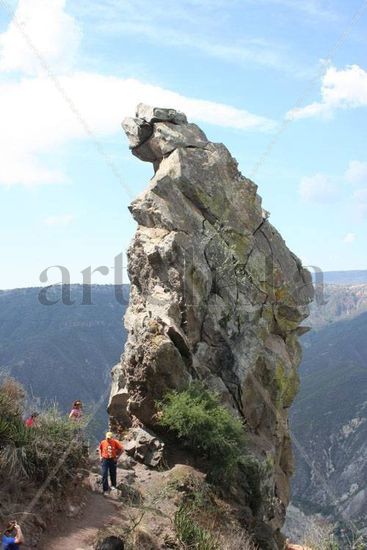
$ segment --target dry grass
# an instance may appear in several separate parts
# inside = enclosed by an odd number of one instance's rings
[[[0,500],[0,519],[1,523],[14,517],[23,517],[23,512],[38,490],[45,482],[45,497],[49,494],[53,496],[61,493],[71,480],[75,479],[75,474],[85,463],[85,456],[82,438],[76,433],[75,429],[67,419],[62,417],[56,410],[51,410],[41,413],[38,419],[37,426],[33,428],[26,428],[23,419],[23,411],[26,395],[21,385],[11,379],[3,379],[0,383],[0,484],[5,497]],[[31,511],[27,512],[31,519],[39,513],[40,505],[35,512]]]
[[[232,534],[225,537],[221,537],[221,550],[259,550],[257,545],[253,541],[251,536],[244,531]]]
[[[313,550],[338,550],[339,548],[333,536],[333,530],[334,526],[326,521],[321,521],[313,520],[308,527],[302,542],[303,545]]]
[[[5,378],[1,381],[0,388],[0,403],[1,411],[2,415],[6,414],[6,416],[17,416],[21,415],[22,411],[22,404],[26,394],[24,389],[21,384],[13,379],[9,378]]]

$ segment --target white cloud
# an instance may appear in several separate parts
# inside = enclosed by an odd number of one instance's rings
[[[64,176],[58,172],[43,165],[39,156],[71,141],[88,138],[79,117],[85,120],[96,138],[116,134],[121,131],[120,122],[124,117],[133,115],[137,103],[142,102],[181,109],[192,119],[221,126],[247,130],[269,131],[273,126],[273,121],[221,103],[186,97],[161,87],[150,85],[134,79],[124,79],[96,74],[80,72],[58,78],[59,85],[71,101],[77,113],[73,112],[68,101],[47,77],[26,78],[19,82],[10,82],[0,85],[0,95],[2,99],[0,105],[0,148],[3,157],[0,166],[0,184],[10,185],[20,183],[27,185],[34,185],[38,183],[61,182]]]
[[[332,66],[328,68],[322,79],[321,94],[321,101],[312,103],[304,107],[293,109],[287,113],[287,118],[291,120],[318,116],[327,117],[333,116],[334,112],[339,109],[350,109],[367,106],[367,71],[356,65],[352,65],[340,70]]]
[[[305,202],[326,204],[335,202],[343,196],[346,203],[353,213],[356,220],[363,221],[367,216],[367,163],[355,160],[349,162],[347,169],[341,175],[333,176],[319,173],[302,179],[299,186],[299,192],[302,198]],[[356,237],[353,233],[348,233],[343,237],[343,242],[348,243],[353,242]],[[344,185],[346,180],[353,185]]]
[[[343,242],[347,244],[349,244],[353,243],[356,239],[356,237],[357,237],[355,233],[349,232],[343,238]]]
[[[245,130],[268,131],[274,127],[274,122],[269,119],[229,105],[185,96],[167,89],[151,85],[135,79],[125,79],[88,72],[74,71],[64,72],[79,43],[80,31],[73,18],[65,12],[65,0],[20,0],[14,20],[0,37],[0,71],[19,71],[27,74],[15,80],[13,75],[0,81],[0,148],[2,155],[0,166],[0,185],[33,185],[65,182],[65,175],[44,161],[58,148],[75,140],[103,139],[121,132],[120,123],[124,117],[133,115],[137,103],[142,102],[177,108],[186,112],[192,120]],[[31,43],[50,67],[50,76],[40,73],[38,60]],[[61,71],[56,78],[52,76],[52,70]],[[19,31],[19,24],[24,22],[23,31]],[[24,40],[23,32],[30,39]]]
[[[314,174],[316,175],[302,178],[299,188],[300,195],[305,202],[322,203],[327,203],[334,202],[338,197],[338,188],[331,181],[329,176],[322,174]]]
[[[66,226],[71,224],[74,220],[74,216],[70,214],[63,214],[61,215],[51,216],[46,218],[44,221],[45,224],[49,226]]]
[[[365,184],[367,187],[367,162],[363,162],[354,160],[349,163],[348,169],[345,174],[347,181],[353,184]]]
[[[14,151],[10,142],[4,145],[1,138],[1,129],[0,131],[0,145],[4,156],[1,160],[0,165],[0,185],[11,186],[19,183],[31,187],[41,185],[47,185],[52,183],[57,184],[64,183],[66,179],[65,175],[57,170],[45,166],[37,157],[34,153],[30,153],[26,150],[16,147]]]
[[[37,73],[42,69],[37,54],[47,63],[56,67],[59,72],[68,68],[72,62],[79,45],[81,37],[81,32],[74,18],[67,14],[64,9],[66,0],[19,0],[14,17],[7,30],[0,35],[0,71],[20,71],[29,74]]]

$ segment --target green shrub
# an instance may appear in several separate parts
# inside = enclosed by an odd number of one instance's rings
[[[201,382],[194,382],[186,390],[181,392],[173,391],[168,393],[162,402],[158,403],[160,425],[173,431],[178,438],[186,442],[193,451],[204,456],[208,459],[210,466],[209,478],[215,481],[228,481],[237,471],[239,459],[243,455],[245,448],[245,437],[243,424],[231,414],[229,410],[220,404],[218,395],[207,390]]]
[[[24,482],[43,483],[48,477],[51,485],[61,484],[75,473],[75,470],[84,465],[85,460],[83,439],[80,434],[80,428],[76,429],[75,425],[65,418],[54,408],[41,413],[37,420],[37,426],[33,428],[26,428],[22,418],[25,393],[19,384],[12,380],[5,380],[0,385],[0,480],[5,484],[7,479],[15,478],[19,486]]]
[[[183,504],[175,514],[174,521],[174,525],[177,537],[182,545],[183,544],[185,549],[190,550],[218,550],[219,548],[213,535],[201,527],[195,520],[193,516],[194,508],[187,504]]]
[[[72,477],[76,470],[84,464],[85,460],[83,439],[80,433],[80,428],[76,429],[74,424],[67,419],[61,416],[55,408],[41,414],[37,428],[32,429],[32,438],[27,450],[27,468],[30,475],[35,479],[42,482],[49,476],[50,472],[55,472],[55,482],[64,480],[69,477]]]

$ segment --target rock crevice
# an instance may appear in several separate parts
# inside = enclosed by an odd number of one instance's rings
[[[172,109],[158,109],[139,104],[135,118],[124,119],[123,125],[133,154],[142,160],[153,163],[155,172],[148,189],[131,204],[130,211],[139,225],[128,253],[131,286],[130,303],[125,319],[128,337],[121,363],[115,370],[110,406],[115,421],[125,423],[127,417],[135,417],[146,426],[154,427],[155,402],[169,389],[183,389],[194,377],[203,380],[235,414],[244,418],[249,432],[250,447],[257,459],[272,465],[263,481],[263,493],[269,496],[253,517],[270,532],[268,548],[277,548],[289,495],[289,479],[293,466],[287,421],[288,409],[298,389],[298,367],[301,356],[298,335],[300,323],[308,316],[308,306],[313,296],[311,277],[268,220],[269,214],[262,209],[256,185],[238,171],[237,163],[224,145],[210,142],[199,127],[188,122],[185,115]]]

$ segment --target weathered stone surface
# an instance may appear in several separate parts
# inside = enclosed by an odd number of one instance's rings
[[[154,124],[151,134],[149,138],[139,142],[140,144],[132,149],[133,154],[142,160],[155,163],[159,162],[177,148],[188,147],[205,147],[208,143],[206,136],[195,124],[186,124],[179,126],[169,122],[159,122]]]
[[[124,450],[129,457],[131,457],[135,454],[136,446],[136,442],[135,440],[131,440],[126,443],[124,443]]]
[[[183,389],[190,380],[199,378],[220,394],[223,401],[234,413],[246,421],[252,451],[257,458],[266,462],[268,473],[262,481],[263,503],[257,514],[259,531],[264,524],[269,548],[280,548],[282,544],[280,532],[289,498],[289,478],[293,469],[288,426],[288,409],[298,389],[297,369],[301,356],[298,338],[299,324],[308,316],[308,306],[313,294],[310,274],[302,268],[300,260],[290,252],[281,236],[270,223],[257,194],[257,186],[238,171],[237,163],[224,145],[208,142],[206,136],[194,125],[170,119],[169,111],[138,106],[138,118],[152,125],[152,135],[133,151],[140,159],[153,161],[156,172],[147,190],[133,202],[130,209],[139,226],[128,253],[131,286],[130,303],[125,319],[129,335],[112,399],[122,391],[127,391],[126,409],[117,415],[132,414],[147,426],[155,426],[155,402],[170,388]]]
[[[130,460],[132,456],[133,459],[151,467],[156,467],[161,463],[164,451],[164,443],[150,430],[142,428],[130,429],[130,435],[132,439],[124,443],[124,449]]]
[[[111,423],[115,428],[115,424],[119,425],[130,426],[131,422],[130,417],[127,412],[128,395],[128,391],[125,385],[123,375],[122,376],[120,365],[116,365],[112,370],[112,380],[110,397],[109,402],[107,407],[107,411],[111,419]]]
[[[119,468],[127,470],[132,470],[136,464],[136,462],[132,457],[127,454],[123,454],[119,460],[118,463]],[[131,450],[130,446],[128,450]],[[126,447],[125,450],[126,452]]]
[[[152,126],[143,120],[140,119],[127,117],[122,121],[122,126],[128,138],[129,143],[129,147],[132,149],[142,144],[145,140],[149,138],[153,132]]]
[[[145,121],[149,123],[160,122],[172,122],[176,124],[183,124],[187,123],[187,119],[185,114],[181,112],[174,109],[161,108],[153,107],[141,103],[137,106],[136,117]]]

